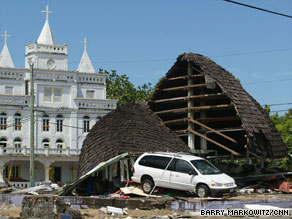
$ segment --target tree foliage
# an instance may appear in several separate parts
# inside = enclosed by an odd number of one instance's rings
[[[270,116],[273,122],[280,133],[283,140],[286,145],[287,145],[288,149],[289,157],[286,159],[279,162],[278,163],[277,165],[290,171],[292,170],[292,157],[291,159],[292,151],[292,109],[290,109],[285,115],[281,116],[280,117],[277,113],[274,115]],[[266,111],[268,109],[267,107]]]
[[[100,69],[100,72],[103,73],[107,74],[107,98],[110,99],[117,99],[118,101],[118,106],[123,105],[127,103],[139,101],[140,102],[147,102],[151,96],[153,91],[153,89],[151,83],[147,83],[140,86],[135,87],[133,83],[131,83],[128,76],[124,74],[125,75],[121,75],[117,74],[115,70],[110,71],[112,72],[105,71],[107,70]]]

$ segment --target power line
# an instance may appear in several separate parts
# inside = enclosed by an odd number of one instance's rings
[[[287,105],[291,105],[292,103],[277,103],[273,104],[265,104],[261,106],[274,106]]]
[[[249,5],[234,1],[230,0],[222,0],[230,3],[236,4],[247,7],[252,8],[258,10],[259,10],[270,13],[286,17],[291,18],[292,18],[292,16],[277,12],[261,8]]]
[[[265,50],[253,51],[247,52],[235,53],[219,55],[210,55],[209,57],[213,58],[231,56],[236,56],[245,55],[258,54],[276,52],[278,52],[292,50],[292,48],[283,48],[281,49]],[[92,61],[92,63],[127,63],[138,62],[136,63],[143,62],[160,62],[169,61],[173,61],[176,59],[174,58],[164,58],[160,59],[150,59],[132,60],[122,60],[104,61]],[[79,61],[71,61],[67,63],[79,63]]]
[[[292,79],[290,78],[287,79],[275,80],[264,81],[256,82],[242,83],[245,84],[258,84],[267,83],[276,82],[280,82],[291,81]]]
[[[272,112],[285,112],[291,110],[289,109],[285,110],[279,110],[269,111]]]

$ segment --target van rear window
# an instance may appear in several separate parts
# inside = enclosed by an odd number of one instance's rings
[[[139,165],[155,168],[161,169],[165,169],[169,162],[170,162],[171,158],[167,157],[159,156],[146,155],[139,161]]]

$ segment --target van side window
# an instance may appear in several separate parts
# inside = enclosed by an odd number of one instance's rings
[[[197,173],[191,165],[191,164],[184,160],[179,159],[175,159],[175,167],[173,171],[183,173],[189,174],[190,173],[194,175],[197,175]]]
[[[142,158],[139,162],[139,165],[150,167],[161,169],[165,169],[171,159],[172,158],[160,156],[156,156],[146,155],[146,156]]]

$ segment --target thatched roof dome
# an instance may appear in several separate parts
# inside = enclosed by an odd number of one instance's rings
[[[268,115],[254,98],[243,88],[238,80],[230,73],[207,57],[198,54],[190,53],[184,53],[178,57],[175,63],[158,85],[152,97],[149,102],[150,107],[163,121],[168,127],[177,132],[187,131],[188,112],[192,111],[194,114],[194,120],[199,121],[227,135],[237,141],[235,144],[221,137],[216,137],[214,132],[210,131],[204,133],[214,140],[229,147],[233,150],[245,155],[246,151],[257,156],[265,158],[281,158],[287,156],[287,149],[277,130]],[[202,132],[202,127],[194,126],[195,131]],[[208,142],[208,146],[214,149],[221,149]],[[189,89],[193,92],[190,97]]]
[[[78,176],[81,176],[93,168],[98,164],[124,152],[140,153],[152,151],[164,151],[168,150],[170,152],[189,152],[188,146],[175,134],[168,128],[162,124],[160,118],[154,114],[152,112],[147,106],[140,103],[133,103],[121,107],[109,113],[96,123],[87,136],[83,144],[79,159]]]

